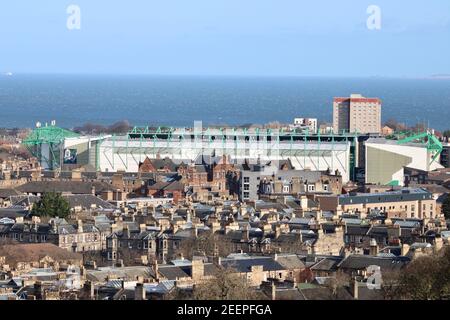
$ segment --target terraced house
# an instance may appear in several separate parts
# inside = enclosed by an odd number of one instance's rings
[[[20,217],[13,223],[0,224],[0,238],[13,240],[22,243],[52,243],[63,249],[74,252],[98,251],[102,249],[108,231],[101,230],[93,224],[87,223],[80,221],[75,225],[69,224],[65,219],[53,218],[47,223],[41,223],[39,217],[33,217],[32,222],[25,222]]]

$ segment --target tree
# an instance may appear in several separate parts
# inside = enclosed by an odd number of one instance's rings
[[[67,200],[62,197],[61,194],[52,192],[50,193],[45,193],[40,200],[33,205],[31,213],[36,216],[43,217],[56,217],[65,218],[69,216],[70,210],[70,206]]]
[[[255,290],[249,286],[248,280],[244,276],[240,275],[237,271],[231,268],[218,267],[214,275],[213,279],[199,284],[194,287],[193,294],[193,300],[253,300],[257,298]]]
[[[331,290],[333,299],[336,299],[338,296],[338,290],[342,289],[343,288],[350,283],[350,279],[349,275],[348,275],[342,271],[338,271],[335,275],[334,277],[330,277],[325,283],[327,287]]]
[[[257,292],[254,288],[250,286],[246,277],[240,274],[234,269],[216,265],[216,269],[213,273],[210,279],[195,284],[192,289],[186,289],[181,287],[174,290],[167,296],[165,298],[169,300],[255,300],[268,299],[262,294]]]
[[[397,279],[391,279],[389,296],[394,299],[423,300],[446,300],[450,299],[450,275],[448,271],[450,268],[450,248],[446,247],[438,253],[433,255],[422,256],[414,260],[399,274]],[[398,285],[391,285],[395,283]]]
[[[444,215],[446,219],[450,219],[450,195],[447,195],[447,196],[442,205],[442,212]]]
[[[387,121],[386,122],[384,125],[389,127],[395,131],[405,131],[406,129],[406,125],[403,123],[396,122],[398,121],[392,118]]]
[[[450,130],[447,130],[443,132],[443,136],[449,138],[450,138]]]
[[[236,249],[233,243],[223,235],[215,234],[211,232],[206,232],[195,238],[190,238],[185,240],[180,243],[180,247],[174,251],[172,258],[176,258],[180,255],[183,255],[183,257],[190,259],[195,255],[200,255],[211,256],[216,254],[220,256],[227,256],[231,253],[236,252]]]

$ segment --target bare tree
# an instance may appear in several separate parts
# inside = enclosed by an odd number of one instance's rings
[[[343,288],[349,284],[350,280],[350,276],[344,272],[339,270],[340,271],[336,272],[335,276],[327,280],[326,285],[331,291],[332,292],[332,296],[335,300],[337,298],[339,289]]]
[[[227,268],[219,267],[215,273],[213,279],[194,286],[193,295],[193,300],[254,300],[258,298],[258,296],[253,288],[249,284],[247,279],[232,268]]]
[[[421,300],[446,300],[450,299],[450,247],[442,249],[439,253],[432,255],[422,256],[414,260],[400,273],[392,278],[390,286],[385,287],[389,296],[396,299]],[[384,281],[387,279],[383,276]]]

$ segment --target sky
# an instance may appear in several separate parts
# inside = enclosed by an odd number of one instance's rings
[[[313,0],[134,0],[122,1],[100,0],[16,0],[0,2],[0,72],[29,73],[147,74],[160,75],[280,76],[383,77],[425,77],[437,74],[450,74],[450,1],[446,0]],[[72,4],[80,7],[80,29],[71,30],[67,29],[67,8]],[[381,14],[380,30],[369,30],[366,23],[370,15],[366,9],[371,5],[379,6]]]

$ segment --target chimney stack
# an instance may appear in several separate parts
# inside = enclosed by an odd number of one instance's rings
[[[351,290],[352,295],[355,300],[358,300],[359,298],[359,291],[358,282],[356,278],[354,277],[353,276],[350,282]]]
[[[83,233],[83,224],[82,220],[78,220],[78,233]]]
[[[373,237],[370,242],[370,255],[373,256],[377,256],[378,254],[378,245],[375,239]]]
[[[124,224],[123,227],[123,233],[127,240],[128,239],[130,238],[130,233],[129,226],[126,224]]]
[[[90,300],[94,300],[95,296],[95,287],[93,282],[91,281],[86,281],[84,285],[84,289],[87,293]]]
[[[155,258],[153,262],[153,265],[152,265],[154,273],[155,273],[155,280],[158,281],[159,281],[159,271],[158,262],[156,258]]]
[[[142,300],[146,300],[146,290],[143,283],[137,283],[135,289],[135,300],[142,301]]]
[[[401,256],[406,256],[408,254],[410,247],[408,244],[401,244]]]
[[[275,230],[275,237],[276,239],[280,237],[281,233],[281,227],[278,225],[276,225]]]
[[[276,300],[276,286],[274,281],[272,281],[271,286],[271,298],[272,300]]]
[[[191,276],[193,281],[197,281],[201,280],[204,276],[204,264],[202,260],[193,260],[192,263],[192,269]]]

